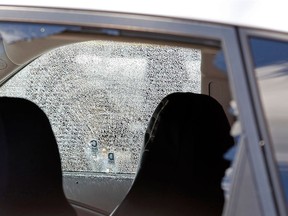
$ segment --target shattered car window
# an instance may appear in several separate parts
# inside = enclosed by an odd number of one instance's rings
[[[200,68],[201,54],[199,50],[184,48],[147,44],[101,41],[89,41],[57,48],[43,55],[31,63],[6,82],[0,89],[1,96],[10,96],[26,98],[32,101],[42,108],[49,118],[58,143],[62,161],[62,167],[64,171],[81,171],[113,173],[132,173],[136,172],[141,149],[144,141],[145,130],[151,115],[159,102],[169,93],[186,91],[200,93]]]

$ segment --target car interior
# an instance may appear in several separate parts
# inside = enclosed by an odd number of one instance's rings
[[[175,36],[127,31],[127,36],[109,36],[96,29],[84,28],[80,31],[66,31],[45,37],[8,43],[2,40],[1,49],[1,57],[7,64],[0,74],[0,134],[1,138],[0,147],[0,215],[7,215],[43,215],[114,215],[180,215],[213,215],[221,215],[225,202],[224,192],[221,183],[230,162],[224,159],[225,153],[235,144],[230,134],[230,126],[236,121],[230,110],[231,95],[227,73],[219,65],[219,53],[221,56],[221,44],[217,41],[198,38],[186,38],[182,36]],[[200,92],[187,92],[181,89],[174,92],[164,92],[159,95],[149,112],[145,128],[141,133],[144,143],[140,141],[135,172],[128,173],[84,171],[63,170],[64,159],[61,155],[61,147],[59,143],[57,148],[58,137],[53,127],[54,122],[50,118],[50,114],[45,112],[44,105],[26,97],[12,86],[9,90],[1,90],[27,67],[43,55],[66,45],[80,44],[87,41],[111,41],[119,43],[132,44],[136,47],[143,47],[163,46],[164,51],[169,54],[165,47],[173,47],[199,51],[201,60],[200,65]],[[165,59],[160,59],[158,74],[165,69]],[[169,86],[171,81],[166,83],[165,76],[158,76],[158,83],[160,79]],[[110,155],[109,166],[114,163],[114,154]],[[156,90],[150,86],[148,93]],[[120,54],[114,58],[115,59],[121,58]],[[93,98],[91,94],[82,97],[89,97]]]
[[[210,96],[190,93],[185,93],[174,93],[169,95],[162,100],[156,109],[151,119],[145,135],[145,142],[137,175],[127,195],[112,215],[177,215],[180,210],[182,215],[221,215],[224,203],[224,195],[221,186],[221,182],[225,171],[229,166],[229,162],[222,157],[228,149],[232,147],[233,143],[233,139],[230,135],[230,127],[224,111],[220,104]],[[214,169],[207,172],[212,164]],[[175,171],[171,176],[171,170]],[[200,185],[205,185],[205,187],[200,187]]]
[[[48,119],[41,109],[33,103],[25,99],[2,97],[0,101],[1,129],[1,159],[0,174],[1,182],[0,211],[1,215],[9,215],[13,216],[20,215],[25,215],[29,216],[38,215],[67,215],[76,216],[76,213],[65,197],[63,189],[61,163],[57,143]]]

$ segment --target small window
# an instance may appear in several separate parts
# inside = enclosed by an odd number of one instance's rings
[[[200,70],[201,54],[199,50],[149,44],[100,41],[90,41],[70,45],[55,49],[43,55],[31,63],[6,82],[1,88],[1,96],[23,97],[32,101],[42,108],[49,118],[58,143],[62,161],[62,167],[64,171],[76,171],[114,173],[135,173],[144,139],[145,130],[151,115],[159,102],[169,93],[186,91],[200,93]]]
[[[288,197],[288,130],[288,102],[287,98],[288,94],[288,42],[264,39],[260,38],[251,38],[250,41],[255,68],[255,72],[259,88],[264,111],[273,144],[273,149],[275,150],[276,158],[280,171],[281,178],[283,183],[286,196]]]

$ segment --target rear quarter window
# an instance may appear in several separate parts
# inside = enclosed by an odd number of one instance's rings
[[[257,80],[262,104],[271,139],[273,144],[273,147],[281,177],[286,198],[288,197],[288,135],[287,131],[288,121],[288,104],[287,100],[288,86],[287,84],[288,80],[288,42],[254,37],[250,37],[250,43],[254,65],[254,70]]]

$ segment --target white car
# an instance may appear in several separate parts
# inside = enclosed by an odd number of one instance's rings
[[[285,80],[288,76],[288,33],[286,1],[252,1],[230,0],[212,1],[202,0],[198,2],[157,0],[153,1],[72,1],[46,2],[5,0],[0,2],[0,204],[0,215],[59,215],[111,215],[253,215],[266,216],[287,215],[288,191],[288,104],[287,100],[288,86]],[[38,111],[24,112],[27,100],[38,106],[47,116],[56,139],[61,159],[64,195],[60,186],[64,204],[70,208],[68,214],[52,201],[53,197],[48,185],[55,180],[48,166],[59,160],[57,151],[54,156],[43,156],[50,151],[41,146],[41,136],[34,137],[42,127],[28,121],[34,117],[38,122]],[[198,101],[192,106],[187,98],[180,102],[173,96],[175,92],[190,92],[181,95],[200,95],[221,105],[231,128],[227,143],[222,142],[221,120],[213,121],[214,105],[204,105]],[[168,143],[174,138],[178,140],[171,146],[159,146],[156,157],[146,156],[155,143]],[[35,159],[37,154],[42,154],[49,171],[38,174],[36,170],[43,165]],[[164,141],[157,141],[162,125],[171,125],[176,128],[165,131]],[[166,118],[167,104],[174,100],[176,109]],[[40,150],[33,154],[28,140],[32,140]],[[180,151],[181,142],[191,140],[191,145]],[[141,173],[149,164],[150,179]],[[42,198],[52,200],[46,201],[47,207],[40,207]],[[29,160],[34,168],[24,172]],[[37,178],[42,175],[45,180],[41,187]],[[226,164],[213,162],[215,155]],[[18,146],[22,143],[29,149],[28,153]],[[207,149],[201,141],[210,139]],[[215,189],[220,196],[214,196],[209,193]],[[43,134],[43,145],[49,140]],[[12,98],[25,98],[14,103]],[[177,167],[170,159],[177,158]],[[155,159],[155,165],[150,161],[150,157]],[[165,187],[173,184],[173,190]],[[25,115],[27,123],[21,122]],[[193,150],[190,146],[201,146]],[[196,117],[204,120],[199,122]]]

